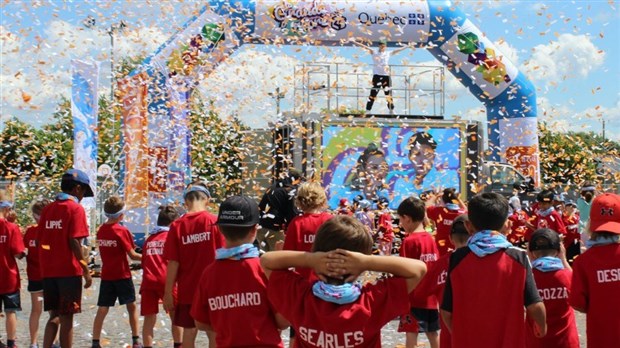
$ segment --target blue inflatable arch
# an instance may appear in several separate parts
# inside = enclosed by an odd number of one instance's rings
[[[493,159],[511,162],[538,181],[539,175],[536,98],[535,90],[532,84],[465,15],[462,11],[449,1],[417,0],[413,1],[393,0],[374,1],[362,0],[334,1],[317,0],[313,1],[241,0],[237,1],[211,1],[176,34],[144,61],[143,68],[158,81],[172,79],[197,80],[205,76],[236,49],[245,43],[262,44],[296,44],[332,46],[352,46],[352,38],[376,44],[381,40],[387,40],[389,46],[411,44],[428,49],[472,94],[486,106],[489,132],[488,140]]]

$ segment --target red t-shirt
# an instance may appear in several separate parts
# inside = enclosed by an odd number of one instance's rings
[[[363,287],[360,297],[353,303],[340,305],[320,299],[312,293],[312,282],[294,272],[288,271],[273,271],[269,279],[268,290],[269,299],[277,311],[290,321],[296,332],[295,346],[299,348],[314,347],[350,347],[381,348],[381,328],[396,317],[402,314],[408,305],[407,285],[403,278],[394,277],[379,281],[375,284],[368,284]]]
[[[167,261],[163,258],[164,247],[168,233],[167,231],[162,232],[150,235],[145,242],[142,254],[142,266],[143,276],[140,291],[145,290],[154,290],[163,293],[165,288],[166,275],[167,269]]]
[[[15,257],[25,251],[25,249],[19,227],[15,224],[10,222],[3,218],[0,218],[0,294],[10,294],[14,293],[20,289],[20,279],[18,266]]]
[[[422,296],[434,297],[436,301],[442,301],[444,290],[448,272],[451,252],[448,253],[442,256],[428,268],[428,271],[422,281],[414,291],[419,295]],[[441,315],[440,318],[440,348],[451,348],[451,335],[449,330],[446,326]]]
[[[284,347],[275,320],[275,312],[268,300],[267,293],[267,279],[260,265],[259,258],[248,258],[240,260],[217,260],[209,265],[205,270],[198,284],[191,310],[191,316],[197,321],[210,325],[216,333],[216,346],[221,347]]]
[[[480,258],[467,247],[456,249],[452,254],[441,309],[452,313],[452,340],[459,348],[484,347],[522,348],[525,344],[525,307],[543,300],[539,297],[528,259],[525,251],[517,248],[508,248]]]
[[[400,256],[420,260],[424,262],[430,268],[439,258],[437,246],[431,235],[427,232],[416,232],[414,233],[409,233],[404,239],[399,252]],[[410,295],[410,304],[413,308],[436,309],[438,308],[438,303],[436,298],[422,294],[415,290]],[[424,277],[419,286],[428,281],[432,281],[428,277]]]
[[[23,242],[27,250],[27,276],[30,281],[41,281],[42,277],[40,263],[40,253],[38,240],[38,230],[37,225],[32,225],[27,228],[25,233],[23,237]]]
[[[534,334],[532,324],[526,326],[527,330],[526,343],[528,348],[540,348],[555,347],[576,348],[580,348],[578,333],[573,309],[570,307],[569,300],[572,273],[569,269],[564,269],[556,271],[544,272],[534,268],[533,273],[535,279],[539,294],[542,298],[545,306],[546,312],[547,334],[542,338],[537,338]]]
[[[217,217],[210,213],[205,211],[188,213],[172,223],[170,227],[164,247],[164,259],[171,260],[179,262],[179,266],[176,280],[178,285],[178,304],[190,304],[192,303],[197,283],[206,267],[215,260],[215,250],[224,246],[224,239],[216,225]]]
[[[530,219],[526,212],[522,210],[515,212],[507,218],[511,221],[511,233],[507,237],[509,242],[515,245],[520,245],[524,240],[526,234],[529,229],[526,224]]]
[[[321,212],[323,213],[311,214],[303,214],[292,219],[287,228],[284,243],[283,250],[289,250],[310,252],[311,251],[315,236],[318,229],[323,223],[334,216],[327,212]],[[312,274],[312,270],[307,268],[300,268],[295,271],[309,278]]]
[[[559,234],[564,235],[566,234],[566,228],[564,224],[561,215],[555,210],[546,216],[539,215],[538,213],[534,214],[532,225],[537,229],[548,228],[553,230]],[[529,229],[526,233],[525,239],[528,243],[534,230]]]
[[[581,237],[579,233],[579,226],[580,216],[578,212],[570,216],[563,214],[562,216],[563,222],[566,228],[566,234],[564,238],[564,244],[566,248],[572,245],[577,241],[580,241]]]
[[[443,206],[431,206],[427,208],[427,215],[429,219],[435,222],[436,230],[436,234],[435,239],[440,257],[445,254],[454,249],[454,246],[450,240],[449,237],[454,219],[460,215],[468,213],[467,211],[462,209],[456,210],[450,210]]]
[[[588,347],[620,347],[620,316],[618,310],[620,306],[620,244],[594,246],[575,259],[573,267],[572,289],[570,295],[570,302],[573,307],[584,309],[587,314],[586,330]]]
[[[393,222],[393,218],[391,213],[387,211],[380,213],[377,224],[376,224],[378,232],[381,233],[380,241],[381,240],[388,243],[393,241],[394,237]]]
[[[89,233],[85,212],[82,206],[78,203],[70,199],[65,200],[56,200],[44,208],[41,214],[39,222],[39,233],[40,259],[45,262],[41,264],[42,278],[69,277],[82,276],[82,269],[79,260],[75,257],[70,245],[71,239],[81,239],[87,237]]]
[[[132,235],[127,228],[117,223],[112,224],[105,224],[101,225],[97,233],[97,244],[99,248],[102,263],[101,276],[102,280],[121,280],[131,278],[131,273],[127,257],[127,253],[131,250],[135,248]]]

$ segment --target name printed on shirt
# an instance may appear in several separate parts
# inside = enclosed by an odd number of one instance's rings
[[[5,234],[4,236],[0,236],[0,243],[6,243],[7,239],[7,237]]]
[[[115,240],[101,240],[101,238],[98,242],[99,247],[117,247],[117,241]]]
[[[437,285],[440,285],[445,283],[447,279],[448,272],[445,270],[443,270],[439,275],[437,279]]]
[[[316,347],[329,348],[350,348],[358,346],[364,343],[363,331],[361,331],[338,333],[329,333],[301,326],[299,329],[299,334],[302,340]]]
[[[420,257],[420,261],[426,262],[430,262],[437,261],[437,255],[433,253],[434,254],[421,254]]]
[[[151,241],[147,243],[146,248],[146,254],[149,255],[163,255],[163,249],[165,242],[164,240],[161,240],[157,241]]]
[[[203,232],[199,233],[189,235],[183,236],[182,237],[182,242],[184,245],[198,243],[210,240],[211,234],[211,232]]]
[[[446,225],[451,226],[453,224],[453,220],[449,219],[443,219],[443,224]]]
[[[47,220],[45,224],[46,229],[62,229],[62,220]]]
[[[304,243],[310,243],[310,244],[314,243],[315,235],[311,234],[309,235],[304,235]]]
[[[211,311],[230,309],[240,307],[244,307],[257,306],[261,305],[261,295],[257,292],[248,292],[246,293],[239,293],[229,294],[208,298],[208,303]]]
[[[568,297],[568,292],[566,287],[558,287],[554,288],[546,288],[538,289],[539,295],[543,300],[565,299],[569,298]]]
[[[598,270],[597,273],[597,277],[598,283],[616,282],[620,281],[620,268],[616,269]]]

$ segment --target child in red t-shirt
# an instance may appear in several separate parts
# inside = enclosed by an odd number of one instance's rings
[[[574,313],[569,303],[569,295],[571,287],[572,272],[566,258],[564,249],[561,244],[560,237],[555,231],[548,229],[539,229],[532,234],[528,247],[529,251],[529,256],[532,261],[533,274],[535,279],[539,294],[542,298],[546,309],[547,334],[543,337],[536,337],[531,325],[527,325],[526,340],[526,347],[531,348],[562,347],[573,348],[579,348],[579,338]]]
[[[21,259],[24,255],[25,250],[20,230],[17,225],[6,220],[6,216],[12,207],[12,203],[8,199],[8,194],[3,191],[0,194],[0,312],[3,303],[6,320],[7,347],[13,348],[15,346],[17,323],[16,311],[21,311],[20,292],[20,282],[19,271],[16,258]]]
[[[156,226],[150,233],[144,244],[144,248],[142,254],[142,267],[143,275],[140,289],[141,299],[141,315],[144,316],[143,331],[143,338],[144,348],[151,348],[153,343],[154,327],[159,309],[159,301],[163,299],[164,294],[167,263],[163,256],[164,247],[170,224],[178,218],[179,214],[176,208],[170,205],[159,206],[159,212]],[[181,347],[182,328],[175,325],[171,325],[174,347]],[[175,316],[173,311],[168,313],[172,319]]]
[[[400,249],[400,256],[423,261],[429,269],[439,258],[437,247],[433,238],[424,228],[425,208],[425,203],[418,198],[410,197],[401,202],[397,210],[400,225],[403,229],[406,235]],[[436,299],[414,291],[410,296],[410,302],[408,314],[402,316],[398,332],[406,332],[406,348],[413,348],[417,347],[418,332],[424,332],[429,340],[431,347],[435,348],[439,347],[439,319],[438,304]],[[422,286],[429,278],[424,278],[420,285]]]
[[[285,319],[275,312],[268,300],[267,291],[267,277],[260,265],[258,248],[252,244],[256,237],[259,219],[259,208],[255,201],[245,196],[233,196],[226,199],[220,206],[217,224],[226,240],[226,247],[216,250],[216,260],[206,268],[198,284],[190,315],[196,320],[196,325],[199,330],[215,332],[217,347],[264,347],[283,348],[279,330],[284,329],[289,325]]]
[[[29,318],[29,326],[31,346],[38,346],[38,336],[39,322],[43,308],[43,284],[39,258],[38,227],[36,223],[27,228],[23,238],[24,245],[27,249],[27,254],[26,258],[27,264],[27,269],[28,285],[27,289],[31,297],[31,310]],[[38,222],[42,210],[51,202],[45,198],[34,203],[31,208],[32,215],[35,221]]]
[[[186,214],[172,223],[170,227],[164,248],[164,258],[168,260],[164,299],[164,310],[169,311],[174,310],[173,324],[183,328],[182,344],[184,348],[194,348],[197,332],[194,320],[191,316],[190,312],[197,284],[205,268],[215,260],[216,249],[221,248],[224,244],[224,240],[216,225],[217,217],[207,211],[211,195],[205,182],[198,181],[189,185],[184,195],[185,204],[188,210]],[[209,347],[215,347],[215,337],[208,331]],[[173,295],[176,283],[177,298],[176,305]]]
[[[384,197],[380,197],[377,203],[377,221],[376,225],[377,231],[377,238],[378,250],[380,255],[391,255],[394,237],[393,218],[392,213],[388,207],[389,203],[388,199]]]
[[[589,248],[574,260],[573,267],[572,289],[570,295],[570,303],[576,310],[586,313],[587,318],[586,325],[587,347],[620,347],[620,316],[618,312],[620,305],[620,254],[620,196],[616,194],[606,193],[596,197],[591,203],[589,228],[591,232],[591,238],[585,245]]]
[[[415,293],[421,296],[425,296],[434,297],[437,301],[441,301],[442,299],[449,266],[451,251],[438,259],[429,269],[422,283],[416,288]],[[455,250],[467,246],[467,242],[469,238],[468,230],[465,227],[465,221],[467,221],[467,215],[463,214],[455,218],[451,227],[451,231],[449,236],[451,243],[455,246]],[[450,332],[446,326],[442,318],[440,316],[440,327],[439,348],[448,348],[452,347]]]
[[[513,196],[509,198],[509,203],[511,212],[508,218],[510,222],[510,232],[507,236],[508,241],[515,246],[521,247],[525,245],[525,236],[529,228],[528,225],[530,218],[527,213],[522,209],[520,200],[517,196]]]
[[[138,313],[136,303],[135,288],[132,279],[127,256],[133,260],[140,261],[142,257],[134,249],[133,237],[129,230],[120,224],[124,217],[124,203],[119,196],[111,196],[104,202],[104,211],[107,221],[99,227],[97,234],[97,243],[102,261],[101,280],[97,305],[98,309],[94,320],[92,344],[92,348],[100,348],[100,337],[104,322],[110,307],[114,306],[117,300],[121,306],[126,304],[132,336],[133,348],[141,348],[139,341]]]
[[[295,251],[275,251],[264,254],[261,258],[261,264],[266,271],[272,271],[269,277],[268,290],[269,298],[275,309],[287,319],[297,332],[296,348],[317,347],[319,343],[330,342],[335,346],[381,348],[381,327],[403,312],[403,308],[408,305],[408,295],[419,283],[426,271],[426,267],[422,261],[407,258],[383,256],[371,256],[373,241],[362,224],[351,216],[336,216],[322,224],[317,233],[311,253]],[[392,277],[363,285],[354,282],[364,270],[392,273]],[[321,281],[311,281],[288,268],[299,267],[313,268]]]
[[[565,203],[564,210],[562,216],[563,222],[566,228],[566,234],[563,241],[566,251],[566,257],[569,263],[572,264],[574,260],[581,252],[581,235],[579,232],[579,227],[580,215],[576,208],[577,207],[575,202],[571,200],[567,200]]]
[[[530,237],[534,230],[545,228],[551,229],[562,235],[566,235],[566,230],[561,214],[556,211],[553,205],[555,195],[554,192],[548,189],[543,189],[537,196],[538,207],[535,211],[535,215],[531,219],[531,223],[528,223],[529,230],[526,233],[525,240],[529,242]]]
[[[441,198],[443,204],[436,204],[436,202],[429,206],[426,211],[429,219],[433,223],[436,228],[435,242],[436,242],[439,254],[441,256],[454,249],[454,246],[450,243],[449,238],[452,223],[456,217],[467,212],[465,205],[461,200],[455,188],[448,188],[443,191]],[[439,197],[435,196],[434,195],[434,201]]]

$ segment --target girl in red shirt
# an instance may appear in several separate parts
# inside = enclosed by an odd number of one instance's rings
[[[442,204],[436,204],[435,202],[427,208],[427,217],[434,223],[436,230],[435,240],[440,256],[445,254],[454,249],[454,246],[449,238],[452,224],[455,218],[460,215],[468,213],[467,212],[465,205],[460,199],[457,192],[454,188],[448,188],[443,191],[442,197],[441,195]],[[435,196],[435,201],[439,197]]]

